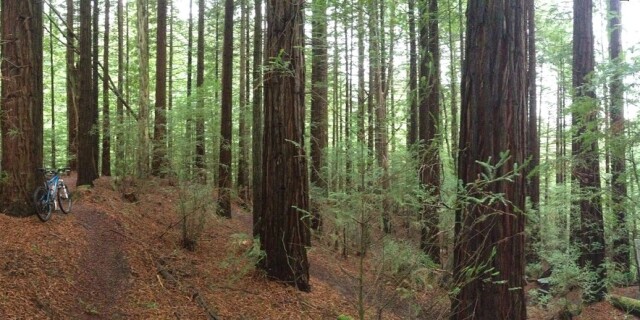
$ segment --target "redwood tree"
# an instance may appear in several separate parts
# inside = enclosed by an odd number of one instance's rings
[[[98,178],[98,136],[96,128],[98,128],[98,107],[94,100],[92,74],[92,46],[91,41],[92,37],[91,20],[91,0],[80,0],[80,17],[79,56],[80,56],[78,72],[79,90],[78,127],[78,153],[77,157],[78,165],[78,170],[77,185],[93,185],[93,181]]]
[[[436,0],[420,0],[420,43],[423,53],[420,60],[420,77],[419,132],[421,157],[420,178],[423,187],[435,199],[439,198],[440,178],[440,164],[438,135],[440,116],[440,60],[438,20],[438,6]],[[424,206],[422,214],[421,241],[421,247],[435,262],[439,262],[440,247],[438,241],[439,228],[438,224],[439,220],[437,208],[432,201]]]
[[[155,108],[153,148],[152,173],[157,176],[164,176],[169,166],[167,155],[167,119],[166,115],[167,103],[166,99],[167,97],[166,85],[167,75],[167,36],[166,32],[167,26],[167,0],[158,0],[157,7],[157,25],[156,86],[155,98],[156,102]]]
[[[262,158],[262,133],[263,129],[262,114],[262,60],[262,0],[254,0],[254,11],[255,9],[254,24],[253,55],[253,90],[252,113],[253,117],[252,121],[252,173],[253,177],[252,181],[253,199],[253,209],[254,237],[258,236],[258,230],[260,230],[258,223],[261,210],[262,200],[261,182]]]
[[[525,160],[526,143],[525,130],[527,112],[526,63],[525,59],[526,19],[524,9],[526,0],[499,1],[483,0],[469,0],[467,15],[467,38],[462,78],[461,124],[458,175],[465,193],[459,197],[464,204],[456,214],[456,238],[454,252],[454,280],[459,289],[452,298],[452,319],[526,319],[526,308],[524,294],[524,273],[525,179],[521,172],[514,173]],[[495,166],[495,176],[511,175],[511,179],[486,179],[484,185],[481,178],[487,169],[481,162]],[[501,197],[503,201],[491,201],[497,196]]]
[[[596,301],[602,300],[606,292],[606,287],[604,282],[606,275],[606,269],[604,265],[605,253],[604,228],[600,193],[601,181],[599,170],[599,151],[597,137],[597,119],[598,109],[594,90],[590,86],[588,77],[594,70],[595,61],[594,56],[594,43],[592,19],[593,4],[591,0],[574,0],[573,45],[573,83],[574,93],[572,111],[572,125],[574,132],[572,143],[572,154],[573,158],[572,173],[572,179],[576,186],[576,202],[580,209],[580,222],[579,243],[581,250],[580,265],[596,272],[597,278],[585,292],[587,300]]]
[[[232,142],[232,87],[233,65],[233,19],[234,5],[233,0],[225,0],[225,7],[223,46],[222,90],[221,97],[222,98],[221,109],[221,132],[220,155],[220,161],[218,177],[219,195],[219,215],[226,217],[231,218],[231,212],[230,193],[232,185],[231,169],[232,159],[232,152],[231,148]]]
[[[307,214],[309,207],[309,187],[307,177],[307,159],[304,146],[305,94],[305,79],[303,18],[304,0],[283,1],[279,0],[268,0],[266,8],[267,27],[265,49],[266,60],[270,65],[265,69],[264,80],[264,109],[265,107],[262,183],[263,203],[260,215],[260,246],[266,253],[266,258],[261,261],[260,266],[270,277],[292,285],[300,290],[309,291],[309,265],[306,249],[310,244],[309,220]]]
[[[327,17],[326,13],[327,5],[327,0],[319,0],[312,3],[313,16],[312,19],[312,60],[311,91],[311,158],[312,162],[311,171],[311,183],[315,186],[322,189],[325,194],[329,193],[326,178],[322,173],[325,165],[325,153],[328,143],[328,81],[327,32]],[[320,213],[313,209],[312,228],[316,230],[320,227]]]
[[[78,72],[75,63],[75,39],[76,35],[74,31],[74,0],[66,0],[67,9],[66,24],[67,28],[66,33],[66,39],[67,43],[66,52],[66,70],[67,74],[66,81],[67,111],[67,135],[68,139],[67,148],[67,162],[69,167],[73,170],[77,170],[77,149],[78,143],[77,139],[78,131],[78,100],[79,96],[78,91]]]
[[[102,163],[101,172],[103,176],[111,176],[111,133],[109,109],[110,109],[109,94],[109,30],[110,20],[109,16],[110,10],[110,0],[105,0],[104,4],[105,6],[105,25],[103,55],[103,92],[102,90],[103,98],[103,121],[102,125],[103,129],[102,142],[102,150],[101,157]]]
[[[610,0],[609,29],[609,53],[611,61],[616,65],[615,71],[611,78],[610,89],[611,109],[610,113],[611,127],[613,139],[611,146],[612,166],[612,198],[613,210],[617,219],[615,229],[619,231],[614,241],[614,247],[616,251],[613,256],[613,260],[625,271],[629,271],[630,264],[629,251],[629,239],[625,208],[627,196],[625,153],[624,133],[625,129],[624,118],[623,84],[619,66],[621,57],[621,15],[620,0]]]
[[[2,41],[1,45],[2,61],[0,66],[2,73],[2,98],[0,104],[0,121],[2,137],[2,179],[0,179],[0,206],[6,214],[27,215],[33,212],[30,197],[41,178],[35,169],[43,165],[43,40],[43,2],[35,0],[3,0],[1,6],[2,28]]]

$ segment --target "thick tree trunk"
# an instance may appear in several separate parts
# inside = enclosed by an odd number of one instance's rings
[[[43,165],[43,64],[43,6],[42,2],[33,0],[3,0],[1,4],[2,30],[2,40],[1,47],[2,61],[0,66],[2,73],[0,112],[0,127],[2,135],[2,151],[1,166],[3,174],[0,184],[0,207],[9,214],[24,216],[33,213],[31,200],[32,192],[42,179],[35,169]]]
[[[53,19],[49,19],[49,45],[50,65],[51,99],[51,155],[51,168],[57,168],[56,161],[56,119],[55,114],[56,116],[55,108],[56,102],[55,77],[56,79],[54,60],[54,50]],[[53,10],[51,6],[49,8],[49,16],[52,16]]]
[[[79,53],[80,57],[79,66],[79,75],[78,79],[80,92],[79,99],[78,118],[78,172],[77,185],[93,185],[93,181],[98,178],[98,135],[95,129],[98,127],[98,106],[94,102],[92,74],[92,60],[91,38],[92,34],[91,19],[91,0],[80,0],[80,22]]]
[[[103,103],[102,144],[102,150],[101,157],[102,163],[101,172],[103,176],[111,176],[111,132],[110,121],[109,82],[109,35],[110,17],[109,19],[110,4],[110,0],[105,0],[104,4],[105,6],[105,25],[103,55],[103,68],[104,72],[103,77]]]
[[[409,88],[408,97],[409,101],[408,120],[408,129],[407,146],[410,150],[418,141],[418,90],[417,56],[416,34],[415,11],[415,0],[408,0],[408,14],[409,36]]]
[[[605,254],[605,246],[602,207],[600,194],[601,182],[599,170],[599,154],[598,141],[594,137],[598,130],[596,125],[598,110],[595,93],[591,88],[587,77],[593,72],[595,63],[592,18],[592,0],[574,0],[573,78],[574,98],[572,110],[572,126],[575,133],[572,142],[572,153],[573,157],[572,178],[576,186],[574,189],[576,201],[580,209],[580,231],[578,240],[582,253],[580,259],[580,265],[596,272],[597,278],[587,290],[590,295],[585,297],[588,301],[601,301],[606,293],[605,282],[606,272],[604,264]]]
[[[326,14],[327,4],[326,0],[321,0],[312,2],[312,64],[311,87],[311,158],[312,162],[311,171],[311,183],[315,186],[322,189],[324,194],[328,196],[328,190],[327,177],[323,174],[325,172],[325,154],[328,143],[328,70],[327,39],[327,16]],[[321,217],[318,210],[313,210],[313,214],[311,228],[317,231],[321,224]]]
[[[158,0],[157,7],[157,15],[156,74],[155,111],[154,126],[153,149],[152,174],[156,176],[164,176],[168,173],[169,167],[169,163],[167,155],[167,118],[166,114],[167,104],[166,97],[167,99],[167,41],[166,30],[167,26],[166,22],[167,18],[167,0]]]
[[[148,0],[137,0],[137,32],[139,60],[139,101],[137,161],[137,176],[142,179],[147,177],[149,172],[149,130],[148,126],[149,110],[149,63],[148,30]]]
[[[78,80],[78,72],[75,66],[75,49],[74,14],[74,0],[66,0],[67,9],[66,24],[67,28],[66,37],[67,44],[66,51],[66,70],[67,76],[66,85],[67,107],[67,135],[68,139],[67,158],[67,165],[73,170],[77,170],[78,124]]]
[[[198,180],[202,182],[206,181],[205,166],[205,148],[204,103],[205,94],[204,89],[204,12],[205,8],[204,4],[204,0],[199,0],[198,23],[197,59],[196,76],[197,97],[195,129],[195,168],[196,166]]]
[[[535,223],[531,223],[531,236],[527,243],[527,263],[537,262],[539,259],[534,247],[540,240],[540,233],[539,223],[535,222],[537,219],[533,216],[538,214],[540,199],[540,177],[538,169],[540,162],[540,149],[538,131],[537,106],[536,81],[536,52],[535,29],[535,8],[533,0],[527,0],[527,5],[528,39],[527,37],[528,51],[528,104],[529,108],[528,127],[528,153],[531,158],[529,163],[527,175],[529,179],[528,183],[527,192],[530,200],[532,211],[529,215]]]
[[[266,257],[261,263],[260,267],[265,270],[270,277],[288,283],[303,291],[309,291],[309,264],[305,247],[310,246],[309,219],[305,217],[309,207],[309,189],[307,173],[307,159],[304,146],[305,94],[305,84],[303,0],[282,1],[278,0],[268,0],[267,5],[267,28],[265,50],[266,60],[281,59],[282,64],[265,72],[264,79],[265,125],[264,129],[263,170],[262,192],[264,196],[262,210],[260,214],[261,223],[260,238],[261,247],[266,253]]]
[[[419,0],[420,14],[420,45],[424,52],[420,60],[419,131],[421,159],[420,176],[421,183],[431,199],[438,199],[440,187],[440,164],[439,149],[440,143],[439,139],[440,115],[440,60],[438,18],[438,8],[436,0]],[[421,249],[432,258],[434,262],[439,263],[440,246],[438,241],[439,229],[439,219],[438,206],[432,202],[424,205],[421,217]]]
[[[249,183],[248,174],[248,160],[249,146],[247,142],[248,137],[247,114],[247,99],[248,101],[247,88],[248,81],[247,72],[248,66],[246,44],[249,41],[245,33],[248,28],[248,17],[246,0],[240,1],[241,14],[240,24],[240,46],[239,91],[239,126],[238,143],[239,153],[237,171],[237,187],[240,198],[247,202],[248,198],[247,189]]]
[[[233,0],[225,0],[225,7],[224,26],[223,49],[222,86],[221,131],[220,154],[220,161],[218,177],[219,197],[219,214],[224,217],[231,218],[231,207],[230,194],[232,186],[231,166],[232,162],[232,94],[233,60],[233,19],[234,5]]]
[[[123,0],[117,0],[117,21],[118,43],[118,91],[123,94],[124,84],[124,24],[124,7]],[[116,131],[115,156],[115,163],[116,175],[121,178],[124,174],[125,160],[125,145],[124,133],[122,129]],[[117,99],[116,110],[116,118],[119,129],[123,127],[124,121],[124,107],[121,99]]]
[[[525,160],[526,140],[527,95],[525,49],[526,31],[525,0],[500,1],[470,0],[467,15],[467,41],[462,78],[461,128],[458,175],[467,192],[464,198],[471,197],[482,203],[468,202],[456,215],[456,239],[454,253],[454,280],[459,290],[452,299],[452,319],[504,319],[517,320],[526,318],[526,308],[524,294],[524,265],[525,188],[526,182],[522,172],[513,175],[511,180],[487,180],[485,186],[480,179],[487,169],[478,162],[488,162],[492,165],[502,162],[495,172],[498,177],[513,174]],[[489,201],[498,194],[504,201]]]
[[[99,72],[98,68],[99,62],[99,35],[100,31],[99,22],[99,5],[98,0],[94,0],[92,8],[92,51],[91,55],[92,71],[92,103],[96,113],[96,125],[93,129],[97,140],[95,146],[91,146],[96,149],[92,153],[95,158],[95,163],[99,166],[100,154],[100,147],[99,112],[100,108],[99,97]],[[82,131],[78,134],[84,134]],[[98,170],[98,177],[100,173]]]
[[[261,183],[262,179],[262,143],[263,123],[262,100],[262,25],[262,0],[254,0],[254,8],[255,12],[254,21],[253,62],[253,98],[252,113],[253,117],[252,148],[252,152],[253,198],[253,233],[254,237],[259,236],[258,230],[261,230],[259,213],[263,212],[261,208],[263,200]]]
[[[611,109],[610,118],[613,138],[611,142],[612,176],[612,197],[613,211],[617,220],[615,229],[617,232],[613,245],[616,251],[613,256],[613,261],[616,262],[623,271],[628,272],[630,267],[629,242],[628,228],[626,223],[627,193],[626,165],[625,144],[624,140],[625,136],[623,88],[622,76],[619,72],[620,68],[613,68],[617,71],[612,75],[610,86]],[[621,15],[620,0],[610,0],[609,27],[610,32],[609,53],[611,61],[615,64],[620,66],[621,52]]]

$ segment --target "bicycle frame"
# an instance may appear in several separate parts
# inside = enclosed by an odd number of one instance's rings
[[[45,200],[49,203],[53,202],[54,206],[54,210],[58,210],[58,203],[56,199],[58,193],[58,189],[61,181],[60,174],[60,170],[50,170],[43,170],[45,175],[48,173],[54,174],[50,179],[45,179],[45,186],[48,192]]]

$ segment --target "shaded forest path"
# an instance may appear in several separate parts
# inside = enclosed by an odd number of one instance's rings
[[[130,269],[123,246],[126,239],[122,236],[124,231],[122,226],[103,212],[97,210],[86,204],[75,201],[71,214],[83,228],[87,238],[87,247],[81,254],[74,285],[76,293],[74,319],[125,319],[125,313],[118,309],[120,299],[126,290],[130,273]],[[76,188],[76,173],[64,178],[67,185],[71,187],[72,193],[77,195]]]

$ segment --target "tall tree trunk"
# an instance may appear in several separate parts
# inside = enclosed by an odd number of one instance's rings
[[[111,138],[109,96],[109,35],[110,17],[109,19],[110,4],[110,0],[105,0],[104,4],[105,6],[105,23],[103,57],[103,96],[103,120],[102,127],[103,125],[102,146],[102,163],[101,172],[103,176],[111,176]]]
[[[193,0],[189,0],[189,13],[188,32],[187,55],[187,102],[189,113],[188,111],[185,127],[185,136],[189,148],[185,148],[186,150],[185,158],[188,170],[188,175],[191,175],[194,163],[191,162],[192,150],[190,150],[193,137],[193,117],[191,95],[192,97],[192,86],[193,52]]]
[[[233,0],[225,0],[224,32],[223,41],[222,92],[221,125],[220,161],[218,179],[219,193],[219,214],[224,217],[231,218],[231,207],[230,194],[232,186],[231,166],[232,162],[232,154],[231,150],[232,142],[232,93],[233,63],[233,21],[234,5]]]
[[[423,51],[420,61],[419,131],[421,159],[420,178],[421,184],[431,199],[438,199],[440,187],[440,161],[439,152],[440,142],[439,138],[440,116],[440,60],[438,17],[438,8],[436,0],[419,0],[420,14],[420,45]],[[438,239],[439,231],[439,219],[438,206],[432,202],[424,205],[421,215],[421,249],[433,259],[435,263],[440,263],[440,248]]]
[[[625,135],[623,89],[623,83],[620,67],[616,67],[611,79],[610,88],[611,107],[610,110],[610,119],[612,131],[611,151],[612,167],[612,195],[613,211],[617,220],[615,229],[618,233],[613,245],[616,250],[613,256],[613,261],[618,264],[623,271],[628,272],[630,267],[629,244],[629,240],[628,229],[626,221],[627,186],[626,171],[626,157],[625,153],[626,145],[624,141]],[[620,0],[610,0],[609,17],[609,27],[610,32],[609,51],[609,55],[612,62],[618,66],[621,66],[621,15]]]
[[[592,0],[574,0],[573,47],[573,78],[574,98],[572,110],[572,126],[575,133],[572,142],[572,153],[573,157],[572,178],[575,184],[577,193],[576,198],[580,209],[581,227],[579,239],[582,253],[580,259],[580,265],[596,272],[597,278],[588,289],[589,295],[584,298],[590,301],[599,301],[603,299],[606,292],[605,280],[606,272],[604,264],[605,246],[601,198],[599,192],[601,184],[599,169],[599,154],[598,141],[594,137],[598,129],[596,125],[598,111],[595,93],[590,87],[587,77],[593,72],[595,63],[592,18]]]
[[[204,0],[199,0],[198,25],[197,58],[196,76],[197,96],[197,105],[195,127],[195,137],[196,141],[195,146],[195,165],[197,172],[198,179],[202,182],[206,181],[205,166],[205,150],[204,103],[204,28],[204,12],[205,8],[204,4]]]
[[[157,26],[156,81],[154,130],[153,147],[152,174],[156,176],[165,176],[169,168],[169,164],[167,156],[167,119],[166,114],[167,104],[166,100],[167,96],[167,89],[166,85],[167,79],[167,41],[166,30],[167,26],[166,22],[167,18],[167,4],[166,0],[158,0],[157,7]]]
[[[282,1],[278,0],[268,0],[267,5],[267,27],[265,53],[267,60],[282,59],[282,64],[276,68],[271,68],[264,73],[265,125],[264,130],[262,191],[264,196],[260,217],[261,221],[260,240],[261,247],[266,253],[266,257],[259,266],[266,271],[268,276],[292,285],[303,291],[309,291],[309,264],[305,247],[310,246],[309,219],[305,217],[309,207],[309,189],[307,173],[307,159],[304,146],[305,94],[305,84],[303,0]]]
[[[137,41],[139,57],[139,106],[138,119],[137,174],[138,178],[142,179],[147,177],[149,172],[149,136],[148,132],[149,106],[149,69],[148,24],[148,0],[136,0],[137,6]]]
[[[124,124],[124,107],[121,99],[117,99],[116,110],[117,125],[121,129],[117,129],[115,138],[116,140],[115,147],[116,151],[115,160],[116,176],[121,177],[124,175],[125,157],[125,149],[124,145],[125,141],[124,134],[122,128]],[[123,0],[117,0],[117,21],[118,43],[118,76],[117,74],[118,82],[118,91],[123,94],[124,82],[124,13],[124,7]]]
[[[485,0],[470,0],[467,14],[467,41],[462,78],[461,126],[458,175],[466,191],[465,197],[475,198],[477,202],[467,202],[456,214],[456,239],[454,253],[454,280],[459,290],[452,299],[452,319],[505,319],[515,320],[527,318],[524,291],[524,262],[525,191],[526,181],[518,166],[525,162],[526,140],[527,97],[525,49],[526,29],[525,0],[513,0],[508,2]],[[496,167],[495,174],[498,178],[510,174],[511,180],[488,180],[481,178],[488,170],[480,162],[487,162]],[[489,200],[499,195],[502,201]]]
[[[370,42],[370,59],[372,62],[372,70],[373,84],[370,93],[374,97],[375,111],[375,153],[378,166],[382,169],[381,186],[383,190],[388,190],[390,185],[389,176],[387,125],[386,98],[384,92],[383,70],[381,44],[381,29],[379,25],[379,21],[378,0],[372,0],[370,10],[370,33],[371,37]],[[390,218],[388,215],[388,201],[386,197],[383,200],[382,218],[383,224],[383,231],[387,233],[391,232]]]
[[[246,44],[249,40],[246,36],[246,31],[248,27],[247,21],[248,17],[246,0],[240,0],[241,17],[240,22],[240,40],[239,97],[239,127],[238,144],[239,152],[237,172],[237,184],[239,195],[244,201],[248,200],[247,188],[249,183],[248,178],[248,145],[247,140],[248,136],[247,115],[247,100],[248,98],[246,90],[248,78],[246,72],[248,68],[247,62],[247,58]]]
[[[75,51],[74,12],[74,0],[66,0],[67,9],[66,24],[67,28],[66,37],[67,44],[66,51],[66,72],[67,76],[66,85],[67,107],[67,135],[68,139],[67,158],[67,165],[73,170],[77,170],[78,134],[78,76],[78,72],[75,63]]]
[[[99,165],[100,152],[99,119],[99,105],[100,107],[99,98],[99,67],[98,69],[99,61],[99,34],[100,30],[99,23],[99,0],[94,0],[92,8],[92,55],[91,53],[92,59],[92,103],[97,115],[96,125],[93,129],[97,139],[95,147],[95,153],[93,153],[95,163]],[[98,170],[98,177],[100,173]],[[81,131],[80,134],[84,134]]]
[[[174,9],[173,0],[168,0],[170,5],[168,20],[169,18],[169,55],[168,70],[173,70],[174,62],[173,64],[174,54],[174,37],[173,33],[174,17]],[[167,166],[171,165],[170,159],[173,159],[172,155],[174,148],[174,137],[172,134],[172,125],[173,123],[169,120],[172,118],[168,118],[166,125],[166,135],[165,140],[167,140],[167,151],[166,156],[167,162]],[[173,82],[174,84],[173,72],[168,72],[168,92],[173,92]],[[170,114],[173,109],[173,95],[169,93],[168,98],[168,103],[167,108]]]
[[[0,109],[0,126],[2,137],[1,165],[3,173],[3,178],[0,183],[0,205],[6,213],[25,216],[33,213],[31,199],[32,192],[41,180],[35,169],[41,166],[43,162],[43,42],[43,5],[41,1],[9,0],[2,0],[0,9],[2,20],[2,38],[1,49],[2,59],[0,67],[2,71]]]
[[[55,90],[55,78],[54,55],[54,49],[53,45],[54,41],[53,28],[53,19],[49,19],[49,39],[50,61],[50,70],[51,92],[51,158],[51,167],[56,169],[56,145],[55,112],[56,97]],[[49,8],[49,16],[52,17],[53,10],[51,6]]]
[[[95,128],[98,128],[98,106],[94,102],[92,74],[92,47],[91,39],[92,35],[91,16],[91,0],[80,0],[80,21],[79,54],[80,58],[79,65],[79,77],[78,77],[80,92],[78,114],[78,172],[77,185],[93,185],[93,181],[98,178],[98,136]]]
[[[451,102],[451,155],[455,172],[457,169],[457,159],[456,155],[458,151],[458,136],[459,128],[458,121],[459,111],[457,103],[458,96],[458,92],[456,60],[456,51],[454,47],[453,32],[453,9],[451,5],[453,0],[448,0],[448,18],[449,36],[450,68],[450,80]],[[460,30],[460,34],[463,34],[462,30]],[[462,20],[461,16],[459,20]]]
[[[535,221],[531,225],[531,236],[527,243],[527,262],[533,263],[538,261],[539,258],[533,246],[540,241],[540,231],[539,224],[534,216],[538,214],[540,199],[540,177],[538,167],[540,163],[540,149],[538,131],[537,106],[536,81],[536,52],[535,29],[535,11],[534,0],[527,0],[527,9],[528,36],[527,40],[528,48],[528,104],[529,108],[528,129],[528,153],[531,158],[529,163],[527,175],[529,178],[527,192],[530,200],[532,211],[529,215]]]
[[[253,183],[253,233],[254,237],[260,236],[258,230],[261,230],[260,220],[260,216],[263,200],[261,181],[262,181],[262,143],[263,123],[262,100],[262,26],[263,19],[262,16],[262,0],[254,0],[254,8],[255,12],[254,21],[253,58],[253,103],[252,108],[253,122],[252,126],[253,130],[252,135],[252,159],[253,163],[252,167]]]
[[[325,164],[325,154],[328,143],[328,68],[327,41],[327,17],[326,13],[327,5],[327,0],[320,0],[312,2],[312,64],[311,87],[311,158],[312,162],[311,169],[311,183],[315,186],[323,190],[323,194],[328,195],[327,177],[322,173],[326,172],[324,168]],[[313,213],[311,228],[317,231],[321,224],[321,217],[317,209],[312,212]]]
[[[408,0],[408,15],[409,37],[409,89],[408,98],[409,102],[408,119],[408,131],[407,146],[411,149],[418,141],[418,86],[417,88],[418,80],[417,54],[416,35],[415,8],[415,0]]]

